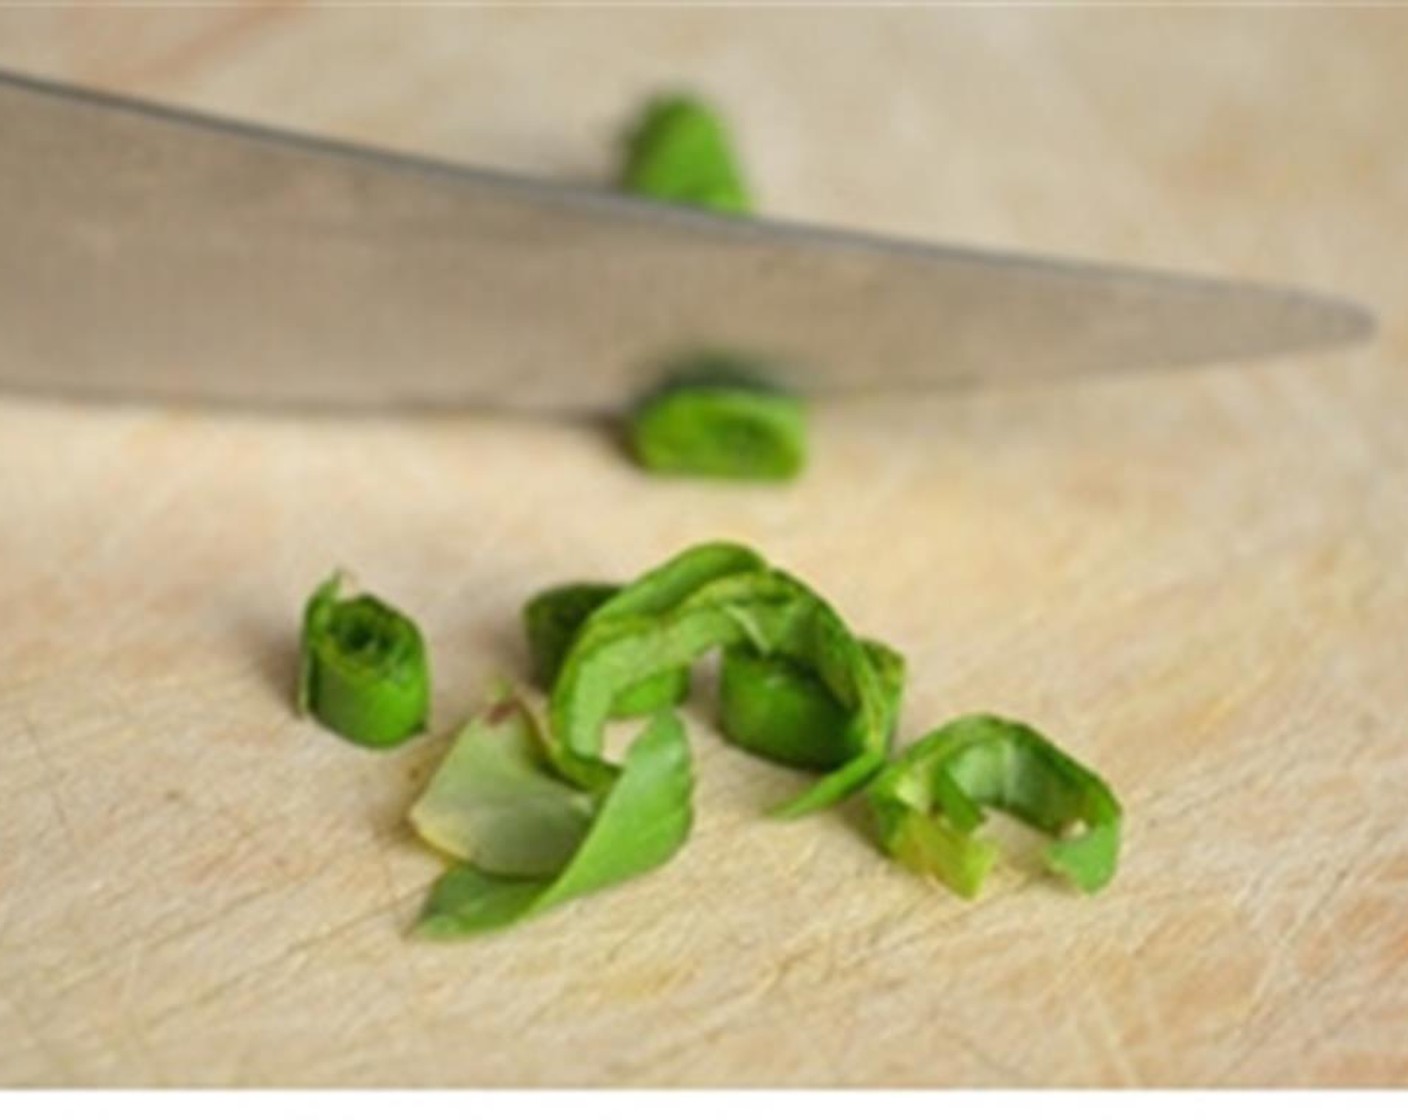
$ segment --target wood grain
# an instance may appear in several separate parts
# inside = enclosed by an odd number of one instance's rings
[[[1408,289],[1408,14],[1397,12],[337,10],[268,4],[237,9],[0,11],[0,65],[305,129],[566,178],[600,177],[623,114],[660,84],[699,85],[734,109],[759,192],[773,213],[897,232],[1296,281],[1354,293],[1379,307],[1385,330],[1373,347],[1333,357],[905,404],[818,407],[815,469],[784,492],[658,482],[635,473],[595,429],[474,417],[318,421],[0,399],[0,745],[0,1081],[13,1085],[1029,1085],[1408,1084],[1408,349],[1400,315]],[[454,947],[413,944],[403,934],[437,865],[407,835],[402,815],[438,749],[430,742],[386,758],[346,748],[291,715],[296,614],[315,580],[340,563],[423,621],[436,658],[436,729],[453,728],[501,672],[523,669],[515,614],[528,593],[558,578],[621,578],[707,536],[747,540],[824,588],[854,623],[907,651],[914,676],[906,732],[982,707],[1034,721],[1106,774],[1127,802],[1128,857],[1110,892],[1090,901],[1008,872],[978,904],[965,904],[886,865],[845,813],[781,826],[759,812],[796,780],[725,749],[696,718],[699,826],[692,844],[661,872],[498,937]]]

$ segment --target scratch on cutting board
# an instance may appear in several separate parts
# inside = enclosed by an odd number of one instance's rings
[[[1143,1029],[1143,1037],[1158,1039],[1166,1035],[1165,1023],[1166,1017],[1159,1002],[1154,998],[1148,976],[1144,970],[1136,967],[1129,972],[1130,990],[1134,995],[1133,1004],[1137,1020]],[[1136,952],[1129,955],[1129,959],[1137,961],[1140,955]],[[1137,1075],[1139,1071],[1132,1057],[1130,1061]],[[1141,1077],[1135,1084],[1144,1085],[1149,1084]],[[1150,939],[1147,935],[1142,940],[1145,944]]]
[[[723,1001],[710,1006],[707,1012],[691,1020],[691,1026],[698,1028],[656,1051],[647,1053],[634,1060],[627,1060],[610,1066],[607,1072],[615,1079],[626,1079],[648,1073],[662,1063],[667,1063],[682,1054],[692,1051],[729,1032],[739,1022],[756,1012],[768,986],[766,981],[756,981]]]
[[[411,1019],[420,1035],[423,1046],[415,1051],[418,1055],[434,1056],[440,1052],[430,1012],[423,1002],[422,977],[411,959],[415,953],[394,952],[389,955],[401,984],[402,1006],[409,1009]],[[395,879],[388,850],[376,837],[371,837],[370,846],[375,854],[385,911],[394,914],[399,913],[407,899],[397,895]],[[363,797],[365,814],[369,820],[374,816],[378,798],[371,784],[370,775],[364,775],[360,788]]]
[[[1212,1085],[1227,1084],[1250,1060],[1263,1051],[1274,1041],[1274,1030],[1262,1030],[1267,1024],[1267,1020],[1273,1013],[1273,1009],[1263,1009],[1263,1013],[1256,1021],[1237,1024],[1246,1034],[1245,1040],[1233,1053],[1230,1058],[1207,1079],[1207,1083]],[[1284,1002],[1299,1000],[1301,1006],[1319,1004],[1319,996],[1333,983],[1336,974],[1328,971],[1313,982],[1302,983],[1286,993]],[[1286,1018],[1283,1008],[1277,1008],[1275,1021],[1280,1022]]]
[[[139,965],[144,955],[141,945],[137,943],[128,957],[128,964],[116,1004],[119,1028],[123,1036],[130,1040],[141,1061],[149,1072],[143,1081],[151,1086],[164,1087],[171,1083],[165,1074],[156,1052],[142,1026],[134,1009],[133,995],[135,988],[135,980],[139,973]]]
[[[1084,1032],[1087,1038],[1092,1038],[1111,1063],[1120,1082],[1125,1086],[1139,1086],[1143,1080],[1128,1051],[1125,1037],[1111,1012],[1107,997],[1099,987],[1092,985],[1083,1006],[1091,1011],[1091,1016],[1078,1020],[1085,1026],[1094,1027],[1093,1031]]]
[[[659,1077],[670,1064],[687,1055],[692,1059],[703,1049],[733,1031],[737,1024],[749,1016],[759,1014],[761,999],[754,988],[736,997],[722,1008],[720,1014],[711,1017],[708,1025],[661,1049],[635,1060],[614,1066],[609,1071],[614,1079],[624,1080],[644,1075]],[[930,1024],[945,1041],[970,1054],[985,1068],[1005,1083],[1023,1086],[1031,1084],[1030,1079],[1020,1070],[1003,1062],[965,1034],[948,1027]],[[912,983],[907,978],[871,989],[872,996],[882,998],[891,991],[902,991]],[[854,1001],[854,993],[845,992],[834,999],[808,1008],[826,1007],[833,1003]]]
[[[143,930],[123,941],[110,946],[110,950],[123,951],[140,945],[150,949],[160,948],[226,923],[233,914],[247,905],[272,894],[278,893],[282,888],[277,884],[265,884],[238,896],[223,905],[218,912],[205,914],[164,933],[154,939],[149,939],[149,930]],[[90,977],[95,973],[91,972],[85,975]],[[103,971],[101,966],[94,971]]]
[[[83,851],[73,824],[65,809],[60,791],[61,778],[50,762],[35,724],[27,711],[21,710],[20,719],[28,743],[40,768],[43,787],[70,852],[77,857]],[[124,1022],[123,1026],[129,1028],[132,1043],[149,1070],[156,1071],[155,1056],[145,1038],[133,1023]],[[9,999],[27,1027],[51,1058],[55,1053],[25,1014],[19,1002]],[[101,960],[93,945],[79,928],[72,930],[82,944],[85,960]],[[7,907],[8,916],[2,933],[8,929],[17,911],[15,907]],[[105,1028],[98,1028],[110,1044],[121,1041],[109,1035]],[[69,1071],[65,1068],[65,1076],[69,1076]]]
[[[1302,936],[1317,919],[1323,919],[1329,906],[1343,895],[1347,888],[1362,882],[1358,874],[1364,857],[1397,829],[1392,822],[1363,830],[1368,836],[1361,849],[1334,858],[1344,861],[1345,867],[1325,885],[1315,890],[1292,926],[1280,934],[1272,944],[1271,954],[1258,980],[1252,1021],[1247,1024],[1248,1039],[1213,1076],[1212,1083],[1226,1082],[1273,1041],[1273,1033],[1266,1029],[1283,1016],[1287,1005],[1320,1007],[1320,997],[1344,972],[1353,957],[1352,953],[1337,961],[1338,969],[1327,969],[1315,977],[1306,978],[1294,964],[1292,952]],[[1289,972],[1298,979],[1282,995],[1276,1007],[1268,1003],[1272,981],[1284,977]],[[1313,1038],[1322,1040],[1328,1034],[1321,1029]]]
[[[1037,1012],[1053,1019],[1053,1028],[1075,1027],[1081,1050],[1093,1049],[1106,1056],[1123,1083],[1136,1086],[1144,1083],[1139,1069],[1128,1052],[1128,1035],[1095,977],[1110,977],[1131,961],[1137,961],[1161,926],[1157,922],[1147,927],[1132,947],[1125,948],[1122,936],[1107,944],[1089,944],[1087,931],[1078,926],[1049,928],[1045,934],[1060,938],[1055,944],[1047,943],[1021,961],[1027,970],[1037,970],[1041,1005]],[[1154,1038],[1164,1036],[1163,1020],[1150,996],[1143,969],[1128,969],[1129,990],[1137,992],[1137,1013],[1151,1028],[1148,1033]],[[1015,1055],[1017,1066],[1043,1071],[1041,1084],[1050,1084],[1053,1076],[1045,1059],[1052,1039],[1031,1033]],[[1126,930],[1133,921],[1128,919],[1110,928]],[[1134,902],[1139,917],[1149,908]],[[1080,1016],[1079,1012],[1090,1007],[1093,1017]],[[1061,1009],[1053,1018],[1049,1008]],[[1098,1006],[1091,1007],[1092,998],[1099,1000]],[[1052,967],[1059,960],[1063,967]]]
[[[1309,899],[1302,907],[1294,923],[1280,931],[1271,943],[1270,953],[1255,993],[1258,1006],[1272,979],[1280,978],[1289,965],[1292,973],[1298,973],[1292,960],[1292,950],[1302,935],[1316,919],[1322,917],[1330,905],[1338,901],[1348,887],[1357,883],[1362,857],[1374,851],[1395,829],[1394,824],[1363,827],[1361,831],[1361,842],[1350,855],[1337,853],[1319,862],[1323,865],[1342,864],[1341,869],[1320,887],[1321,879],[1317,876],[1306,889],[1312,892]],[[1302,846],[1309,847],[1315,843],[1315,837],[1304,837]],[[1264,889],[1253,896],[1257,901],[1268,891]],[[1298,851],[1291,856],[1294,862],[1299,864]],[[1241,901],[1245,907],[1249,901],[1245,896]],[[1264,883],[1270,876],[1262,876]]]
[[[36,1025],[34,1021],[29,1015],[22,999],[17,999],[4,989],[0,989],[0,997],[3,997],[27,1032],[28,1038],[34,1049],[41,1053],[57,1073],[60,1081],[67,1085],[75,1085],[79,1083],[79,1078],[64,1052],[54,1045]]]
[[[43,786],[71,853],[77,857],[83,852],[73,825],[64,808],[59,791],[61,780],[46,756],[43,744],[30,716],[22,710],[20,717],[26,738],[38,761],[43,777]],[[124,1034],[117,1036],[110,1034],[105,1024],[92,1024],[115,1051],[121,1051],[124,1038],[128,1041],[149,1073],[143,1080],[147,1082],[165,1084],[154,1053],[147,1039],[130,1015],[130,1004],[125,997],[118,1003],[119,1025]],[[47,1056],[53,1058],[58,1054],[24,1011],[22,1002],[6,994],[7,999]],[[69,930],[81,945],[84,960],[103,961],[102,956],[80,926],[74,925]],[[84,974],[80,981],[70,984],[67,990],[73,990],[81,983],[105,971],[104,966]],[[7,907],[8,917],[3,932],[8,928],[19,908]],[[72,1083],[72,1070],[64,1063],[62,1067],[65,1079]]]
[[[872,957],[878,953],[893,953],[970,923],[974,920],[974,910],[948,897],[935,881],[926,878],[915,883],[916,898],[896,912],[887,915],[873,930],[856,956],[857,961]],[[896,869],[892,873],[914,879],[913,873]],[[1027,888],[1019,887],[1010,892],[1015,894]],[[923,924],[916,928],[914,921],[919,919]],[[937,908],[941,905],[947,908],[941,913]],[[927,911],[933,913],[934,917],[925,917]]]
[[[939,1038],[972,1056],[994,1081],[1011,1086],[1028,1087],[1035,1084],[1029,1075],[1023,1071],[1020,1062],[1016,1063],[1000,1058],[965,1031],[957,1029],[951,1024],[928,1023],[929,1030],[937,1032]],[[884,1003],[892,992],[899,998],[913,991],[913,979],[907,976],[868,988],[867,995],[876,1002]],[[809,1010],[828,1009],[835,1003],[854,1000],[850,993],[838,994],[834,997],[812,1006]],[[844,1066],[846,1058],[861,1038],[853,1032],[848,1037],[838,1064]]]
[[[193,999],[167,1008],[143,1020],[143,1025],[150,1028],[158,1026],[192,1011],[200,1010],[215,1003],[253,978],[290,961],[298,962],[301,967],[312,950],[335,943],[353,930],[370,921],[384,917],[388,909],[387,903],[380,904],[315,935],[290,943],[273,954],[234,974],[206,989]],[[403,907],[412,895],[408,894],[393,903],[396,908]]]
[[[1307,1060],[1327,1039],[1342,1038],[1346,1028],[1361,1018],[1367,1006],[1381,996],[1384,985],[1392,983],[1396,977],[1400,966],[1398,961],[1391,961],[1381,969],[1380,974],[1369,976],[1360,982],[1360,988],[1348,1002],[1341,1014],[1332,1019],[1322,1019],[1318,1029],[1302,1043],[1300,1052]]]
[[[21,710],[20,719],[26,738],[41,772],[42,784],[52,809],[71,852],[77,854],[81,851],[76,832],[64,806],[60,791],[61,781],[60,776],[48,758],[36,726],[27,711]]]
[[[108,955],[129,951],[139,946],[151,951],[199,934],[228,922],[232,916],[247,906],[271,895],[276,895],[284,889],[281,884],[263,884],[238,896],[226,903],[215,913],[208,913],[166,932],[155,938],[150,938],[150,930],[143,930],[121,941],[106,946]],[[86,950],[83,959],[94,962],[88,970],[68,977],[66,986],[54,990],[61,992],[77,987],[108,971],[107,958]],[[357,920],[365,920],[371,913],[363,913]],[[372,913],[380,913],[383,908],[379,905]],[[302,884],[296,890],[305,890],[308,884]]]

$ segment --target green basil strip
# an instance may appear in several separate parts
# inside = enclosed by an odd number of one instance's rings
[[[799,475],[806,463],[806,418],[803,400],[766,379],[758,363],[727,355],[698,355],[672,367],[661,385],[638,402],[630,418],[628,438],[634,457],[645,469],[659,473],[742,480],[787,481]]]
[[[1047,866],[1086,893],[1098,891],[1112,879],[1118,862],[1122,809],[1102,778],[1087,770],[1030,727],[981,713],[958,719],[919,739],[887,766],[869,789],[882,847],[904,865],[921,874],[933,874],[965,898],[975,897],[998,854],[995,844],[974,835],[984,819],[983,805],[1005,812],[1056,838],[1044,851]]]
[[[667,201],[698,206],[720,212],[742,214],[751,210],[751,202],[724,122],[710,107],[693,97],[671,96],[652,99],[628,137],[620,185],[627,191]]]
[[[592,616],[594,621],[631,616],[659,616],[675,608],[705,586],[727,576],[766,571],[768,566],[764,558],[752,549],[728,542],[706,542],[686,549],[623,587]]]
[[[746,648],[732,648],[723,654],[720,681],[720,728],[726,739],[735,746],[770,761],[804,770],[827,771],[844,764],[856,751],[848,737],[849,723],[845,710],[812,670],[794,660],[757,654]],[[879,642],[862,641],[861,645],[880,678],[890,709],[890,740],[897,719],[904,684],[905,662],[900,654]]]
[[[849,758],[807,792],[773,811],[788,818],[829,806],[858,789],[883,765],[893,715],[884,685],[863,648],[828,605],[800,582],[776,570],[754,570],[710,578],[666,608],[663,596],[656,614],[599,612],[587,621],[564,663],[550,700],[551,735],[549,746],[557,770],[585,788],[597,789],[613,780],[617,769],[601,758],[603,729],[618,695],[654,673],[687,666],[712,648],[747,648],[763,654],[784,656],[809,667],[836,699],[845,714],[847,740],[852,746]],[[659,583],[683,591],[687,582],[674,578],[696,566],[701,549],[691,549],[637,582],[652,587]],[[621,592],[644,599],[650,596],[638,587]],[[702,554],[729,546],[705,545]]]
[[[455,939],[498,929],[585,894],[603,889],[649,871],[668,861],[686,841],[692,822],[690,757],[682,725],[672,712],[657,714],[631,746],[622,769],[601,796],[592,819],[575,847],[557,868],[545,859],[544,873],[523,878],[493,872],[476,863],[453,866],[435,883],[417,924],[417,932],[430,938]],[[519,834],[520,853],[528,863],[557,849],[564,837],[554,810],[550,839]],[[481,803],[468,810],[478,820],[471,830],[480,851],[485,841],[504,842],[503,824],[483,815]],[[481,731],[468,749],[503,755],[505,745]],[[537,770],[525,791],[530,800],[541,797]],[[504,734],[516,739],[532,730],[529,721]],[[507,847],[500,849],[499,866],[520,862],[507,857]],[[562,798],[573,799],[578,793],[564,784]],[[505,753],[521,758],[521,742]],[[542,743],[534,742],[530,751],[541,752]],[[512,812],[510,801],[504,800],[505,812]]]
[[[542,593],[525,607],[525,620],[537,678],[546,690],[554,687],[562,663],[588,617],[601,618],[659,615],[708,582],[727,574],[765,569],[765,561],[750,549],[727,543],[710,543],[692,548],[623,587],[601,583],[572,584]],[[688,696],[690,671],[686,668],[663,672],[650,677],[618,696],[611,713],[615,717],[645,714],[683,701]]]
[[[366,747],[392,747],[425,728],[429,710],[430,680],[427,656],[421,633],[410,619],[370,594],[339,601],[341,576],[336,574],[319,586],[305,607],[302,633],[298,709],[345,738]]]
[[[524,608],[524,619],[535,678],[542,688],[550,690],[569,648],[586,619],[617,593],[620,586],[602,583],[574,583],[548,589],[531,599]],[[690,674],[687,670],[662,673],[647,679],[619,697],[612,713],[616,717],[638,716],[679,705],[687,699],[690,689]]]
[[[590,827],[596,808],[593,797],[565,783],[551,770],[542,746],[542,736],[529,711],[519,701],[508,699],[495,704],[486,714],[470,721],[458,736],[409,814],[410,823],[424,841],[449,856],[474,863],[481,871],[507,876],[537,877],[555,874],[567,863]]]

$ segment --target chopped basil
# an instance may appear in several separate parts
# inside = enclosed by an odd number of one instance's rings
[[[1122,809],[1106,784],[1026,725],[987,715],[968,716],[940,727],[888,760],[905,680],[905,658],[883,643],[858,639],[816,592],[745,547],[721,542],[692,547],[624,586],[578,583],[537,596],[526,615],[539,673],[552,680],[546,731],[519,699],[503,699],[465,727],[409,814],[424,841],[457,862],[434,885],[417,928],[426,936],[455,939],[499,928],[581,895],[625,881],[662,865],[683,845],[691,827],[692,772],[684,726],[673,712],[657,711],[617,765],[603,757],[604,728],[642,683],[676,678],[712,649],[722,651],[720,721],[727,740],[766,759],[824,775],[810,789],[773,811],[787,819],[824,808],[866,788],[882,849],[913,871],[936,876],[965,898],[975,896],[997,856],[995,844],[977,835],[987,807],[1012,815],[1052,837],[1044,852],[1048,866],[1086,893],[1102,889],[1116,872]],[[332,617],[337,601],[332,580],[310,602],[308,633],[346,637],[349,623]],[[304,689],[316,696],[320,675],[310,671]]]
[[[452,857],[473,862],[481,871],[508,876],[532,877],[556,873],[578,847],[595,814],[592,797],[563,782],[548,766],[539,730],[529,712],[520,701],[504,699],[463,728],[408,816],[414,829],[431,846]]]
[[[1102,778],[1087,770],[1030,727],[984,714],[957,719],[916,741],[881,773],[869,791],[883,848],[903,864],[921,874],[934,874],[963,897],[974,897],[998,854],[994,844],[974,834],[985,818],[981,807],[990,806],[1056,838],[1045,850],[1047,866],[1088,894],[1103,888],[1113,876],[1118,862],[1122,809]]]
[[[853,751],[846,712],[818,676],[806,666],[787,658],[759,654],[745,648],[735,648],[724,652],[720,678],[720,727],[730,743],[768,760],[800,769],[826,771],[841,765]],[[886,689],[893,728],[903,689],[905,666],[902,655],[878,642],[860,642]]]
[[[770,382],[757,363],[732,355],[698,355],[673,366],[661,384],[637,403],[629,423],[629,443],[637,462],[648,470],[658,473],[744,480],[786,481],[799,475],[806,463],[806,415],[802,399]]]
[[[769,567],[755,554],[732,545],[712,544],[688,550],[628,586],[612,604],[615,610],[602,610],[587,620],[562,666],[550,700],[551,734],[548,745],[558,769],[587,789],[612,781],[617,769],[601,758],[602,732],[619,695],[657,673],[688,666],[709,650],[743,648],[762,654],[784,656],[814,672],[844,713],[846,751],[831,771],[810,790],[774,811],[782,817],[798,816],[830,805],[856,791],[883,765],[893,722],[892,697],[869,655],[830,606],[797,579]],[[632,602],[649,603],[651,610],[631,611]]]
[[[729,213],[747,213],[752,207],[723,118],[700,99],[683,95],[658,97],[649,102],[627,138],[621,185],[627,191],[671,202],[683,203]]]
[[[529,601],[523,612],[535,679],[543,689],[551,689],[564,658],[585,621],[620,590],[619,585],[600,583],[574,583],[547,589]],[[679,705],[687,699],[690,689],[690,673],[687,668],[663,673],[647,679],[619,697],[611,714],[617,717],[639,716]]]
[[[319,586],[305,608],[302,634],[298,708],[344,738],[364,746],[383,748],[398,744],[426,727],[430,692],[429,670],[423,638],[413,621],[370,594],[340,600],[341,575],[335,575]]]
[[[642,874],[667,862],[684,843],[692,825],[690,757],[681,724],[673,712],[656,715],[632,745],[620,771],[594,799],[592,812],[574,843],[568,843],[578,822],[572,817],[581,794],[562,781],[557,808],[538,814],[535,827],[514,830],[514,822],[494,812],[480,813],[467,842],[478,853],[494,852],[491,864],[476,854],[475,862],[455,864],[434,884],[416,928],[424,936],[443,939],[466,937],[506,926],[569,900]],[[455,765],[472,769],[497,767],[495,759],[475,760],[474,754],[494,755],[503,751],[492,730],[470,728],[456,749],[463,755]],[[527,800],[539,806],[547,799],[541,781],[548,776],[537,769],[523,770],[524,786],[514,798],[511,778],[501,784],[502,808],[511,814]],[[517,739],[518,761],[544,753],[530,720],[524,719],[512,733]],[[543,826],[552,837],[551,847],[543,842]],[[484,809],[478,794],[469,799]]]

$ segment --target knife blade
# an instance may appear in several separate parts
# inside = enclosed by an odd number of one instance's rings
[[[1350,342],[1371,334],[1372,318],[1351,302],[1294,289],[905,241],[778,221],[736,218],[267,129],[13,75],[0,74],[0,283],[0,385],[31,390],[268,406],[455,406],[590,411],[617,409],[656,377],[661,360],[700,347],[774,357],[796,389],[810,393],[914,391],[1241,359]]]

